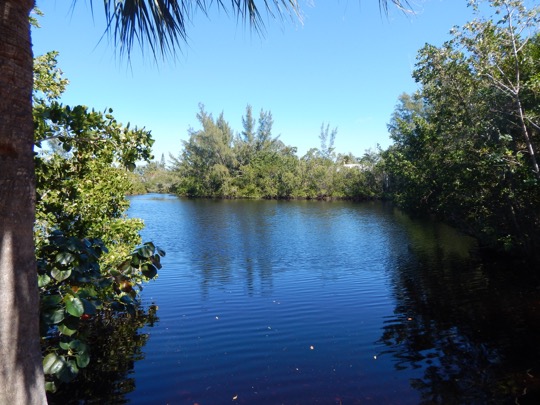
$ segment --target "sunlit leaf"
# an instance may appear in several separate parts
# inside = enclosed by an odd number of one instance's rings
[[[155,248],[153,244],[149,243],[146,244],[142,246],[137,250],[138,254],[145,258],[148,258],[152,256],[154,252]]]
[[[66,365],[66,363],[63,358],[59,356],[55,353],[49,353],[43,360],[43,370],[45,374],[56,374],[60,372]]]
[[[70,277],[71,273],[71,270],[62,271],[57,269],[53,269],[51,272],[51,274],[55,280],[60,281],[62,281]]]
[[[56,262],[61,264],[62,265],[68,265],[73,262],[76,258],[75,255],[70,252],[59,252],[56,256],[55,258]]]
[[[40,287],[40,288],[45,286],[51,282],[51,278],[46,274],[43,274],[38,276],[38,287]]]
[[[61,322],[58,326],[60,333],[66,336],[71,336],[77,332],[77,330],[75,329],[71,329],[64,324],[62,323]],[[60,345],[62,345],[61,343]]]

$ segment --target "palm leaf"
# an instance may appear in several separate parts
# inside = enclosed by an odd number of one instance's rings
[[[287,16],[301,20],[302,18],[299,0],[262,0],[258,2],[254,0],[232,0],[228,3],[224,0],[103,0],[104,4],[107,24],[107,31],[113,35],[115,43],[120,52],[129,54],[137,42],[143,50],[145,45],[149,46],[154,56],[172,53],[183,45],[188,39],[186,26],[197,10],[207,14],[208,8],[215,4],[226,12],[230,12],[260,34],[264,32],[264,24],[261,8],[272,18],[282,18]],[[384,14],[388,14],[388,2],[392,3],[404,11],[408,5],[408,0],[379,0],[379,7]]]

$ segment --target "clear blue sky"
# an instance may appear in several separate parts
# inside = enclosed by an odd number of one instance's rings
[[[212,11],[209,18],[199,13],[188,28],[189,41],[175,59],[155,62],[149,53],[143,55],[138,48],[133,51],[131,65],[121,57],[107,38],[100,40],[104,31],[104,16],[100,1],[94,1],[94,18],[90,11],[90,2],[79,0],[72,11],[70,0],[42,0],[37,3],[46,16],[40,20],[42,28],[33,32],[34,55],[38,55],[50,50],[58,50],[60,67],[71,82],[62,100],[66,104],[83,104],[101,110],[111,106],[118,121],[148,128],[155,138],[154,155],[158,159],[164,154],[178,155],[191,127],[198,128],[196,116],[200,102],[215,116],[222,112],[235,131],[242,130],[241,119],[247,104],[251,104],[256,114],[261,109],[270,110],[274,118],[274,134],[288,145],[297,146],[300,157],[311,147],[319,147],[320,126],[323,122],[338,128],[335,145],[337,152],[361,156],[365,150],[379,144],[384,148],[390,144],[386,127],[399,95],[417,89],[411,76],[417,52],[426,43],[439,45],[449,38],[449,30],[472,19],[466,0],[412,0],[416,15],[406,15],[391,6],[389,16],[380,15],[377,0],[313,0],[304,3],[304,23],[268,20],[264,37],[259,36],[222,12]]]

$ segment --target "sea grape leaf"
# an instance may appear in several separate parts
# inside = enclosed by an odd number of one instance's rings
[[[62,271],[57,269],[53,269],[52,271],[51,269],[51,274],[55,280],[60,281],[62,281],[68,278],[71,274],[71,270]]]
[[[84,305],[81,299],[77,297],[72,297],[68,296],[66,300],[66,309],[68,313],[76,317],[80,317],[84,312]]]
[[[56,374],[60,372],[66,365],[66,363],[63,358],[59,356],[55,353],[49,353],[43,360],[43,369],[45,374]]]

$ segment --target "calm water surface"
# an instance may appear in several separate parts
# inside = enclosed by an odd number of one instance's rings
[[[475,247],[471,240],[440,224],[414,221],[381,203],[187,200],[165,195],[133,196],[129,215],[145,219],[144,240],[152,240],[167,252],[158,280],[144,287],[143,301],[158,305],[159,322],[143,331],[151,336],[143,349],[145,357],[134,364],[135,390],[125,398],[132,404],[325,404],[510,403],[532,403],[540,379],[540,295],[537,282],[521,276],[519,268],[503,270],[471,259],[469,253]]]

